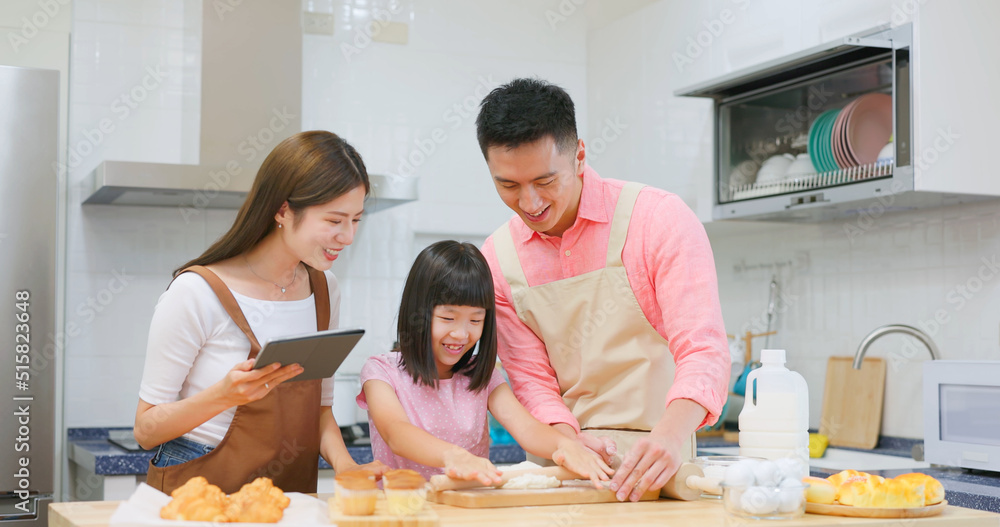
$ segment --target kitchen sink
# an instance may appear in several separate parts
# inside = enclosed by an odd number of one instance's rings
[[[828,448],[823,458],[811,458],[809,462],[811,468],[818,468],[836,470],[854,469],[861,471],[894,470],[903,469],[925,469],[930,467],[930,463],[915,460],[911,458],[836,448]],[[739,455],[739,447],[707,447],[698,451],[702,453],[716,455]]]

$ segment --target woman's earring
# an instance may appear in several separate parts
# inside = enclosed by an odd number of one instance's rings
[[[283,225],[279,223],[278,226],[279,229],[284,227],[283,226]]]

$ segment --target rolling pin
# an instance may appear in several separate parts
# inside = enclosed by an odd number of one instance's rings
[[[698,486],[705,479],[702,469],[698,466],[692,463],[682,463],[677,472],[671,478],[661,490],[661,495],[674,499],[688,501],[696,500],[700,498],[703,489]]]
[[[702,485],[706,484],[702,469],[693,463],[683,463],[675,474],[660,491],[662,495],[675,499],[689,501],[699,499],[702,493]],[[501,483],[494,487],[500,487],[512,478],[527,474],[531,474],[555,477],[561,481],[570,480],[587,479],[565,468],[557,466],[534,469],[528,469],[504,471],[501,477]],[[430,486],[433,491],[454,490],[461,490],[486,486],[475,480],[457,480],[444,475],[435,475],[430,478]]]

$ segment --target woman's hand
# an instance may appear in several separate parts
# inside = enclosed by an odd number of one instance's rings
[[[292,364],[284,366],[274,363],[257,370],[253,370],[254,359],[249,359],[234,366],[214,387],[220,399],[226,402],[229,407],[242,405],[261,399],[281,383],[301,374],[304,370],[299,364]]]
[[[445,474],[454,479],[471,480],[477,480],[484,485],[491,486],[501,483],[500,471],[487,459],[476,456],[466,450],[459,447],[455,447],[444,453]]]
[[[589,478],[598,490],[605,488],[600,482],[609,480],[614,471],[605,461],[602,457],[586,446],[581,441],[565,438],[559,442],[559,446],[552,456],[553,461],[571,471]]]

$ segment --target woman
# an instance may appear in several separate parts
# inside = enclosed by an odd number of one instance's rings
[[[339,318],[339,290],[335,277],[328,271],[341,250],[352,243],[370,185],[364,163],[353,147],[331,132],[315,131],[296,134],[280,143],[266,158],[231,229],[200,256],[174,271],[174,280],[159,299],[152,319],[135,425],[136,440],[146,449],[160,446],[150,464],[146,482],[167,494],[194,476],[203,476],[229,494],[256,477],[268,476],[284,491],[316,492],[318,456],[322,455],[337,472],[359,468],[347,451],[331,409],[333,392],[332,379],[285,383],[303,371],[298,364],[251,369],[261,343],[272,338],[335,328]],[[380,475],[385,467],[377,462],[365,467]]]

